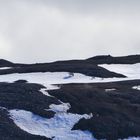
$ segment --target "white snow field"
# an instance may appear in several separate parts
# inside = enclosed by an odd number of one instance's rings
[[[136,63],[138,64],[108,64],[98,65],[102,67],[103,67],[108,70],[111,71],[122,74],[126,76],[130,79],[140,79],[140,63]]]
[[[48,72],[40,73],[42,72],[38,72],[36,73],[24,73],[20,74],[16,73],[12,74],[0,75],[0,82],[13,82],[17,80],[26,80],[31,83],[38,83],[43,85],[51,90],[51,86],[53,90],[54,87],[51,85],[55,84],[59,84],[76,83],[89,83],[106,82],[110,82],[117,81],[130,80],[134,78],[103,78],[95,77],[95,78],[81,74],[77,73],[74,73],[74,76],[69,78],[64,78],[70,74],[67,72]]]
[[[67,72],[47,72],[41,73],[43,72],[38,72],[36,73],[25,73],[19,74],[17,73],[4,75],[0,75],[0,82],[13,82],[20,79],[26,80],[31,83],[39,83],[44,85],[50,89],[52,89],[49,87],[53,84],[74,83],[87,83],[92,81],[91,78],[91,77],[83,75],[84,74],[75,73],[73,77],[67,78],[65,78],[69,76],[69,73]],[[100,77],[99,79],[101,79]]]
[[[118,81],[129,80],[140,79],[140,63],[136,63],[138,64],[113,64],[109,65],[109,64],[98,65],[105,68],[111,71],[122,74],[128,77],[126,78],[103,78],[87,76],[83,74],[77,73],[73,73],[73,77],[69,72],[46,72],[26,73],[22,73],[20,74],[16,73],[12,74],[0,75],[0,82],[13,82],[20,79],[26,80],[31,83],[39,83],[45,85],[47,88],[47,86],[51,86],[53,84],[59,84],[76,83],[88,83],[105,82],[109,82]]]
[[[71,130],[76,123],[82,118],[89,119],[92,117],[92,113],[91,115],[85,115],[87,114],[81,115],[77,114],[67,113],[67,109],[68,111],[70,107],[70,104],[66,103],[64,103],[60,105],[56,105],[54,104],[50,105],[50,110],[54,111],[56,113],[54,117],[50,119],[47,119],[36,115],[28,111],[22,110],[11,110],[9,111],[12,119],[14,120],[15,124],[23,130],[31,134],[43,136],[45,136],[49,138],[53,138],[53,140],[94,140],[94,139],[91,133],[87,131],[73,130]]]
[[[36,135],[45,136],[49,138],[53,138],[53,140],[94,140],[90,132],[86,131],[75,130],[71,131],[71,130],[75,123],[76,123],[82,118],[87,116],[75,114],[65,114],[67,113],[57,114],[53,117],[55,118],[49,119],[43,118],[32,113],[27,111],[21,110],[10,110],[10,114],[12,118],[18,127],[19,127],[23,130],[31,134]]]
[[[58,84],[75,83],[88,83],[101,82],[105,82],[120,81],[127,80],[140,79],[140,63],[136,63],[138,64],[108,64],[98,65],[105,68],[111,71],[122,74],[128,77],[126,78],[103,78],[95,77],[95,78],[78,73],[73,73],[73,77],[69,72],[46,72],[26,73],[22,73],[20,74],[16,73],[12,74],[0,75],[0,82],[13,82],[20,79],[26,80],[31,83],[38,83],[42,84],[46,86],[51,86],[53,84]],[[52,89],[50,87],[48,88]]]

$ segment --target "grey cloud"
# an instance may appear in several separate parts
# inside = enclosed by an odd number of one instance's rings
[[[140,33],[140,19],[138,18],[140,14],[139,6],[140,2],[137,0],[132,1],[130,0],[118,0],[117,2],[112,0],[58,0],[4,0],[0,0],[0,56],[7,59],[17,62],[27,62],[25,63],[51,61],[63,59],[81,58],[85,58],[90,57],[94,55],[104,54],[123,55],[139,53],[140,49],[139,45],[140,45],[139,39]]]

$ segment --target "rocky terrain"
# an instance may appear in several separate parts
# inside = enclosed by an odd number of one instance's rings
[[[1,59],[0,62],[0,139],[3,140],[76,140],[100,140],[104,139],[109,140],[127,140],[140,139],[140,70],[140,55],[127,56],[121,57],[114,57],[110,56],[98,56],[83,60],[58,61],[52,63],[30,64],[17,64]]]

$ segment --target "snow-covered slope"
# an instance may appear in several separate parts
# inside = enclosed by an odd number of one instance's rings
[[[64,104],[60,105],[50,105],[50,110],[52,110],[56,112],[55,116],[53,118],[49,119],[43,118],[32,113],[28,111],[20,110],[11,110],[9,111],[12,119],[14,120],[15,124],[23,130],[27,132],[32,134],[37,135],[45,136],[49,138],[53,138],[53,140],[94,140],[93,136],[92,135],[89,131],[71,130],[73,127],[81,118],[90,119],[92,116],[84,114],[84,115],[73,114],[71,113],[67,113],[67,111],[69,108],[69,104]]]
[[[140,79],[140,63],[136,63],[138,64],[109,64],[111,65],[107,64],[99,65],[99,66],[103,67],[108,70],[111,71],[123,74],[129,78],[130,79]]]
[[[31,112],[23,110],[11,110],[9,111],[12,119],[13,119],[17,126],[18,126],[25,131],[32,134],[45,136],[49,138],[53,138],[55,140],[72,140],[70,139],[77,140],[92,140],[94,139],[90,133],[90,132],[75,131],[71,131],[71,130],[76,123],[83,117],[87,119],[91,117],[87,115],[81,115],[69,113],[66,112],[69,108],[67,104],[62,103],[61,105],[50,105],[50,110],[52,110],[57,113],[56,114],[52,119],[47,119],[40,117],[36,115]],[[33,73],[19,74],[15,74],[1,75],[0,77],[0,81],[3,82],[13,82],[17,80],[23,79],[26,80],[31,83],[37,83],[41,84],[45,86],[47,90],[51,90],[58,89],[58,87],[52,85],[55,84],[78,83],[86,83],[105,82],[118,81],[122,80],[135,79],[139,79],[140,77],[140,73],[138,69],[140,68],[140,64],[128,65],[120,65],[114,64],[116,65],[99,65],[101,66],[111,71],[112,71],[123,74],[127,76],[127,78],[99,78],[86,76],[82,74],[76,73],[74,73],[72,77],[71,74],[67,72],[57,72]],[[50,95],[46,92],[42,90],[42,93],[48,96]]]
[[[93,140],[95,139],[90,131],[72,130],[75,124],[79,122],[82,118],[86,119],[90,119],[93,118],[94,120],[94,115],[90,114],[82,114],[84,115],[73,113],[68,113],[68,109],[69,110],[71,106],[69,103],[65,103],[59,100],[60,104],[59,105],[55,104],[50,104],[49,109],[45,109],[45,111],[51,111],[55,112],[55,116],[49,119],[44,117],[42,117],[29,111],[15,108],[15,109],[8,110],[11,117],[11,118],[18,127],[23,130],[31,134],[36,135],[44,136],[47,138],[51,138],[54,140]],[[122,74],[128,77],[124,78],[103,78],[87,76],[79,73],[59,72],[44,72],[24,73],[20,73],[22,74],[17,73],[2,75],[0,75],[0,82],[9,82],[11,83],[18,80],[26,80],[30,83],[35,83],[40,84],[44,86],[44,88],[40,90],[43,95],[48,97],[49,98],[57,98],[55,97],[50,95],[47,91],[60,89],[61,84],[80,83],[98,83],[120,81],[139,79],[140,79],[140,63],[136,63],[138,64],[115,64],[107,65],[109,64],[98,65],[110,71]],[[115,94],[116,89],[114,88],[106,88],[105,91],[107,93],[114,92]],[[139,138],[131,137],[127,139],[130,140],[139,140]],[[135,86],[131,89],[135,89],[139,90],[139,86]],[[11,68],[9,67],[2,67],[4,68],[0,68],[2,70]],[[60,87],[56,85],[56,84],[60,85]]]

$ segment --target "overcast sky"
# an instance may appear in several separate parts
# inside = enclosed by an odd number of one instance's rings
[[[117,55],[140,54],[140,0],[0,0],[0,57],[6,59],[16,62],[24,62],[28,63],[37,62],[46,62],[65,59],[72,59],[87,58],[96,55],[106,54]]]

